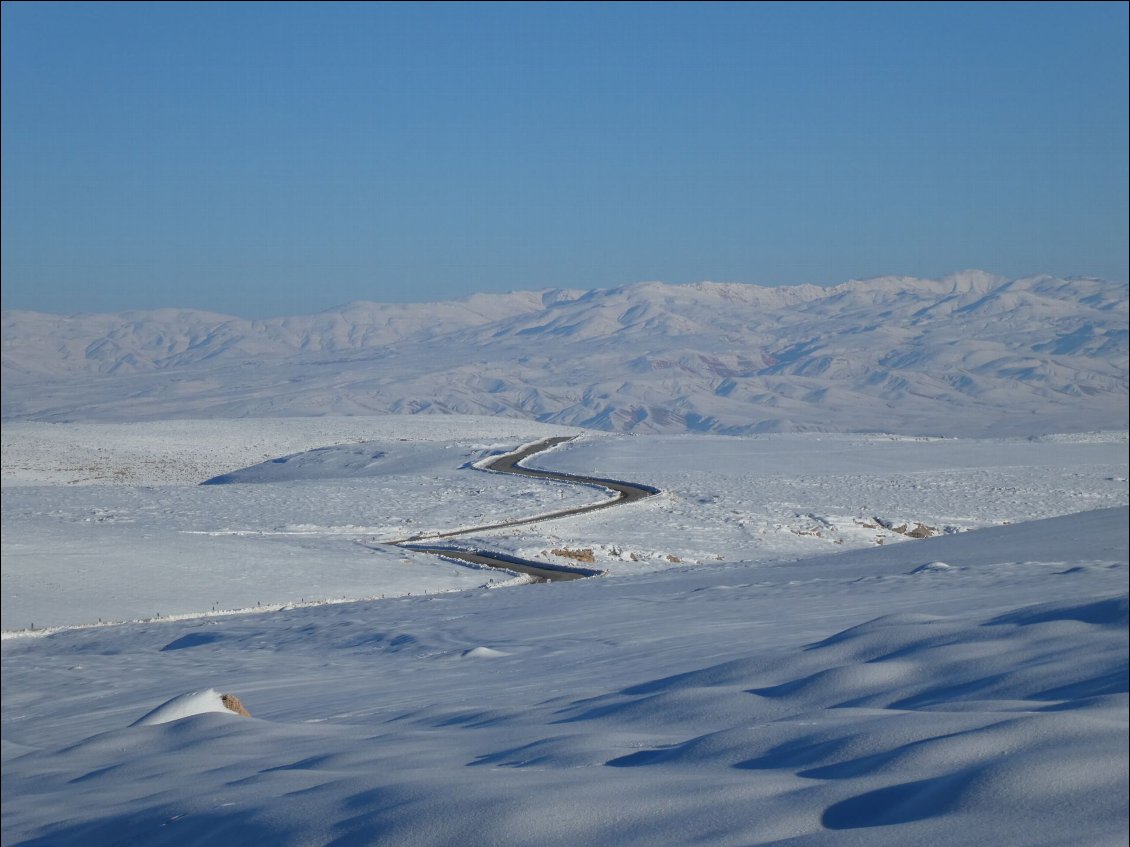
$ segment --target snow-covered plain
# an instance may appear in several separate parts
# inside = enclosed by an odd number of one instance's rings
[[[449,564],[434,557],[378,544],[418,534],[491,523],[516,513],[534,515],[602,499],[597,491],[469,470],[468,463],[550,435],[573,434],[578,431],[523,421],[434,417],[415,420],[395,417],[237,421],[177,421],[138,425],[11,423],[4,426],[2,611],[5,630],[177,616],[237,609],[274,609],[284,604],[366,598],[468,588],[505,581],[506,575]],[[265,461],[279,481],[269,485],[198,485],[207,479]]]
[[[662,488],[661,496],[615,510],[453,538],[451,542],[567,564],[569,551],[590,550],[596,566],[611,573],[640,573],[682,563],[772,561],[908,540],[896,528],[922,525],[937,534],[1127,504],[1127,441],[1125,432],[1040,439],[969,440],[846,435],[686,436],[623,437],[502,419],[390,417],[157,422],[150,424],[7,424],[4,431],[3,498],[3,618],[5,631],[276,607],[283,604],[369,598],[469,588],[504,579],[383,543],[541,514],[606,499],[606,493],[589,488],[480,472],[469,466],[478,460],[551,435],[580,435],[576,441],[535,457],[532,466],[641,482]]]
[[[1127,827],[1127,433],[1008,440],[792,435],[738,438],[585,436],[532,464],[656,484],[664,494],[631,506],[489,533],[467,540],[535,555],[550,547],[591,548],[606,578],[488,590],[505,575],[466,569],[378,544],[414,532],[471,526],[599,499],[596,490],[482,473],[466,465],[488,454],[569,430],[526,422],[414,417],[133,424],[4,424],[3,844],[235,844],[558,845],[1125,844]],[[153,616],[167,619],[12,636],[36,613],[38,626]],[[268,614],[211,615],[212,607],[254,606],[244,588],[288,607]],[[254,718],[216,711],[218,692],[237,694]],[[243,468],[255,484],[194,485]],[[146,592],[164,608],[133,611],[128,599]],[[912,540],[895,529],[923,524],[941,533]],[[305,601],[384,595],[386,599],[306,606]]]

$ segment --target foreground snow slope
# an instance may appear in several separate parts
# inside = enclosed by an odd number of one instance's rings
[[[1127,834],[1127,508],[1115,508],[780,564],[719,564],[578,582],[288,610],[276,614],[79,630],[3,642],[3,843],[10,845],[210,844],[575,845],[1124,845]],[[237,694],[254,718],[207,711],[158,725],[130,726],[168,699],[209,689]],[[208,701],[196,694],[174,704]]]
[[[556,291],[479,295],[458,302],[404,305],[356,303],[314,315],[259,321],[179,310],[65,316],[9,311],[3,315],[3,416],[47,420],[96,420],[397,413],[498,415],[616,431],[740,433],[828,429],[985,436],[1127,427],[1127,284],[1043,276],[1012,280],[970,270],[936,280],[888,277],[822,288],[703,283],[683,286],[645,283],[592,292]]]

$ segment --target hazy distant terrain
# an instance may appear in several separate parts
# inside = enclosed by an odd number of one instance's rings
[[[644,283],[588,292],[559,290],[475,296],[455,302],[397,305],[359,302],[312,315],[254,321],[199,311],[172,310],[63,316],[18,311],[3,314],[3,416],[10,419],[123,421],[168,418],[446,413],[505,416],[621,432],[715,432],[729,434],[807,430],[867,431],[998,436],[1127,427],[1127,284],[1043,276],[1012,280],[972,270],[938,280],[891,277],[820,287],[765,288],[749,285]]]

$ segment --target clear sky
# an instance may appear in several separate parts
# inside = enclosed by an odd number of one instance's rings
[[[352,300],[419,302],[516,289],[609,287],[642,280],[828,284],[883,274],[934,276],[973,267],[1013,276],[1041,273],[1128,278],[1128,15],[1126,3],[880,4],[531,4],[3,3],[3,306],[57,312],[185,306],[255,317],[312,312]]]

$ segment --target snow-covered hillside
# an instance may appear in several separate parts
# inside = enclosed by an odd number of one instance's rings
[[[938,280],[892,277],[846,283],[836,287],[763,288],[749,285],[702,283],[683,287],[650,282],[590,292],[560,290],[477,296],[458,302],[394,306],[360,302],[311,316],[252,321],[198,312],[167,311],[66,317],[16,312],[3,314],[3,413],[6,419],[97,420],[347,414],[459,413],[515,417],[612,431],[741,433],[803,430],[874,431],[992,436],[1124,428],[1128,421],[1127,285],[1093,279],[1001,278],[973,270]]]

